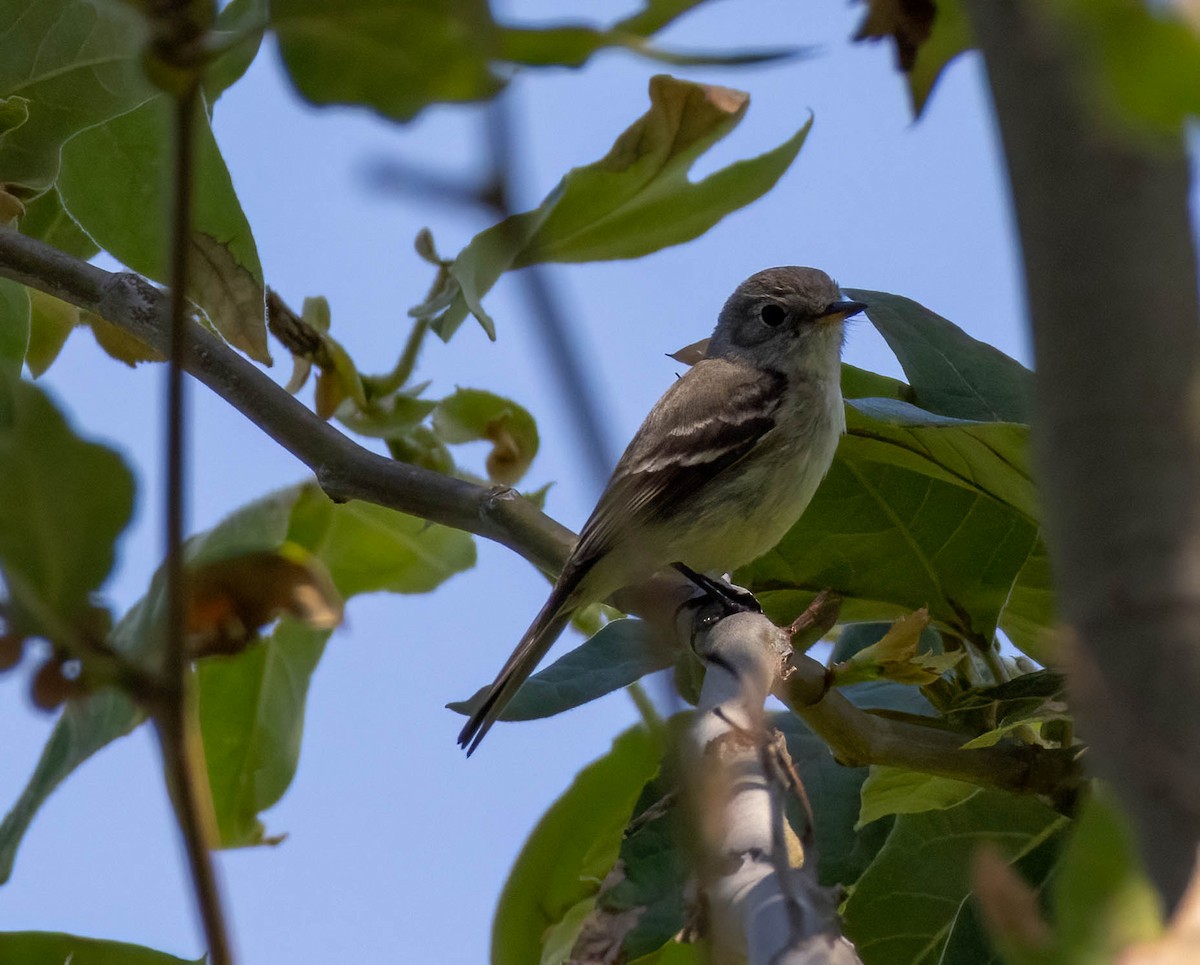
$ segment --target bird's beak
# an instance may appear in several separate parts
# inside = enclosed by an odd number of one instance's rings
[[[821,321],[840,321],[864,311],[868,307],[865,303],[849,300],[842,300],[831,303],[820,317]]]

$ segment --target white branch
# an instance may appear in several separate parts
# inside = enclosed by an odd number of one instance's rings
[[[763,706],[791,650],[789,636],[759,613],[742,612],[724,618],[700,633],[694,648],[708,666],[689,746],[706,832],[706,846],[711,872],[705,879],[714,948],[745,958],[753,965],[794,965],[824,963],[851,965],[860,961],[852,945],[841,934],[833,891],[818,884],[812,850],[803,848],[783,816],[785,789],[767,767],[770,739],[764,729]],[[804,855],[800,867],[791,855]]]

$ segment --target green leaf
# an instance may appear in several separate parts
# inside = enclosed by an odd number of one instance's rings
[[[643,621],[632,619],[618,619],[607,624],[582,644],[527,680],[501,715],[500,720],[513,721],[537,719],[556,715],[629,685],[647,674],[670,667],[677,655],[665,651]],[[448,704],[448,709],[468,716],[482,701],[487,689],[483,688],[467,700]]]
[[[205,98],[210,107],[231,86],[242,77],[257,55],[268,19],[267,0],[231,0],[218,14],[214,29],[217,37],[230,45],[206,69],[204,79]]]
[[[30,315],[29,343],[25,360],[33,377],[38,378],[45,372],[57,357],[70,334],[80,321],[80,311],[78,307],[35,289],[29,289]]]
[[[974,339],[957,326],[916,302],[901,296],[869,290],[845,289],[848,295],[867,304],[866,313],[898,358],[911,385],[916,405],[941,415],[973,420],[1024,423],[1031,423],[1032,373],[1022,365],[988,344]]]
[[[474,547],[469,536],[358,502],[336,506],[312,483],[271,494],[236,511],[211,530],[189,539],[184,551],[189,566],[197,566],[261,551],[275,550],[288,540],[321,557],[344,596],[377,588],[412,593],[427,590],[474,561]],[[232,719],[256,721],[256,726],[240,733],[245,742],[238,752],[229,745],[231,731],[210,719],[206,728],[221,744],[210,761],[210,782],[223,790],[216,802],[219,827],[239,844],[249,843],[256,825],[247,810],[256,804],[268,806],[281,796],[295,767],[308,677],[324,643],[300,628],[282,629],[256,653],[243,654],[211,672],[204,661],[200,665],[200,704]],[[0,880],[7,879],[19,841],[40,804],[73,769],[106,744],[128,732],[142,719],[139,709],[117,693],[105,691],[67,706],[26,789],[0,828]],[[146,595],[127,612],[110,636],[109,644],[123,653],[155,658],[166,613],[162,571],[156,574]],[[242,769],[251,758],[258,767],[252,780]]]
[[[31,329],[31,309],[28,288],[14,281],[0,278],[0,380],[18,380],[30,341]]]
[[[484,390],[458,388],[454,394],[442,400],[432,412],[432,428],[445,443],[458,444],[485,439],[493,444],[486,461],[488,479],[504,485],[514,485],[524,476],[538,450],[539,438],[535,421],[525,408],[505,398]]]
[[[580,262],[638,257],[698,237],[731,212],[756,200],[773,186],[798,154],[812,119],[793,137],[767,154],[730,165],[695,183],[686,176],[697,158],[739,124],[750,100],[745,93],[697,84],[659,74],[650,81],[651,109],[619,137],[606,157],[568,173],[537,209],[513,216],[477,235],[449,269],[458,289],[449,308],[436,320],[435,329],[447,339],[471,312],[494,338],[494,324],[480,304],[483,296],[505,271],[543,262]]]
[[[204,955],[195,960],[185,960],[163,952],[121,942],[81,937],[60,933],[27,931],[0,933],[0,961],[30,965],[131,965],[202,965],[208,959]]]
[[[797,613],[815,593],[828,587],[843,596],[842,619],[848,622],[890,620],[926,605],[934,621],[962,635],[991,637],[1015,579],[1034,546],[1038,529],[1022,514],[959,479],[952,482],[913,468],[910,454],[895,446],[860,452],[848,436],[807,511],[774,550],[734,575],[738,583],[764,595],[762,601],[772,614]]]
[[[571,953],[585,922],[594,911],[596,898],[592,896],[581,900],[564,913],[560,920],[546,930],[544,935],[539,965],[563,965],[570,961]]]
[[[582,901],[595,895],[618,855],[625,827],[646,782],[657,772],[663,748],[661,741],[639,726],[619,734],[608,754],[585,767],[539,822],[522,848],[499,898],[492,934],[492,965],[527,965],[540,960],[545,932],[559,922]]]
[[[1039,663],[1047,664],[1053,661],[1054,653],[1052,630],[1058,623],[1049,554],[1040,536],[1018,575],[1000,618],[1000,627],[1016,647]]]
[[[841,448],[847,456],[908,466],[926,474],[982,492],[1014,508],[1035,523],[1041,516],[1029,462],[1029,426],[1009,423],[967,421],[934,415],[904,401],[881,399],[852,400],[847,407],[847,437]]]
[[[0,139],[0,165],[4,182],[24,188],[23,194],[31,198],[52,186],[58,174],[60,148],[72,135],[133,108],[155,95],[141,68],[140,55],[147,37],[142,17],[127,5],[99,0],[11,0],[0,9],[0,37],[4,38],[4,55],[0,60],[0,98],[16,94],[28,99],[29,120]]]
[[[27,204],[25,212],[19,223],[19,231],[29,237],[37,238],[81,260],[87,261],[100,251],[99,247],[79,226],[65,209],[57,188],[52,188]]]
[[[1200,26],[1185,21],[1185,6],[1167,6],[1148,8],[1136,0],[1060,0],[1051,6],[1065,21],[1078,43],[1085,68],[1091,73],[1089,86],[1127,118],[1158,131],[1177,132],[1189,117],[1200,116],[1200,87],[1195,82],[1200,73]]]
[[[848,400],[869,398],[898,399],[908,402],[913,400],[913,390],[904,382],[842,362],[841,371],[841,389],[843,397]]]
[[[91,594],[106,579],[113,565],[116,538],[126,526],[132,513],[134,481],[122,459],[111,449],[79,438],[46,395],[27,382],[0,377],[0,564],[11,600],[18,609],[25,632],[59,640],[75,631],[76,623],[85,616]]]
[[[1028,934],[1022,936],[1024,941],[1017,943],[1006,941],[999,936],[990,936],[984,923],[979,899],[973,894],[961,907],[951,927],[942,952],[941,962],[961,962],[973,965],[1065,965],[1045,949],[1030,941]],[[1036,911],[1043,918],[1048,909],[1045,891],[1048,883],[1054,879],[1066,832],[1053,835],[1012,863],[1012,868],[1018,879],[1028,886],[1037,900]]]
[[[913,68],[906,74],[914,118],[919,118],[926,108],[929,98],[935,85],[952,60],[975,45],[967,16],[960,0],[936,0],[936,16],[929,36],[917,51]]]
[[[201,661],[198,666],[198,681],[200,725],[222,847],[239,847],[267,842],[258,814],[278,802],[290,784],[298,763],[309,680],[322,654],[329,632],[311,628],[295,620],[285,618],[270,636],[234,657]]]
[[[705,946],[701,944],[692,944],[679,941],[671,941],[649,955],[641,957],[631,962],[630,965],[699,965],[710,960]]]
[[[29,98],[14,95],[8,97],[0,98],[0,145],[8,133],[21,127],[28,121],[29,113]]]
[[[1126,945],[1159,937],[1163,927],[1161,900],[1142,870],[1130,826],[1108,788],[1099,785],[1082,810],[1066,846],[1053,887],[1058,954],[1054,960],[1066,963],[1112,962]]]
[[[606,876],[596,903],[597,914],[604,915],[611,926],[608,936],[620,950],[620,960],[636,959],[661,947],[685,927],[687,919],[687,886],[695,871],[686,844],[694,835],[686,809],[679,803],[679,776],[661,772],[647,783],[635,807],[620,846],[617,866]],[[676,727],[692,721],[691,714],[673,719]]]
[[[132,730],[143,718],[139,709],[126,697],[117,691],[107,690],[78,700],[68,701],[26,786],[0,825],[0,883],[6,882],[11,876],[17,848],[33,818],[44,801],[73,770],[106,744]]]
[[[63,147],[59,189],[67,210],[96,242],[129,267],[159,282],[168,281],[170,188],[173,166],[170,152],[173,104],[164,94],[148,100],[139,107],[78,134]],[[205,114],[197,112],[193,161],[193,241],[191,254],[192,282],[189,291],[227,341],[258,361],[269,364],[263,301],[263,276],[256,246]],[[129,218],[129,211],[144,212],[143,217]]]
[[[869,965],[927,965],[937,963],[964,900],[970,895],[969,872],[972,853],[979,844],[991,842],[1013,863],[1065,829],[1069,821],[1033,799],[990,790],[979,790],[955,807],[899,816],[883,848],[858,881],[843,911],[846,934]]]
[[[856,827],[861,788],[868,774],[867,767],[850,768],[836,762],[824,740],[812,733],[794,714],[773,714],[769,723],[785,735],[789,752],[803,783],[813,809],[815,844],[819,879],[824,885],[853,884],[871,862],[891,829],[887,821],[879,822],[863,828]],[[859,707],[888,709],[919,714],[932,714],[932,708],[916,688],[903,686],[889,681],[878,681],[847,687],[841,692]]]
[[[475,548],[471,535],[375,505],[356,501],[336,505],[317,489],[305,490],[289,538],[315,553],[328,567],[337,589],[345,597],[368,592],[422,593],[431,591],[451,576],[475,565]]]
[[[317,104],[362,104],[394,120],[409,121],[430,104],[472,101],[488,98],[500,90],[504,81],[491,70],[490,58],[495,26],[485,0],[345,0],[333,6],[320,0],[270,0],[271,20],[288,75],[302,96]]]
[[[38,808],[55,788],[82,762],[112,741],[130,732],[144,717],[140,709],[119,691],[105,690],[67,704],[26,787],[0,827],[0,880],[8,880],[19,842]],[[285,539],[291,511],[302,489],[292,488],[264,498],[237,511],[213,529],[190,539],[185,550],[189,563],[203,563],[262,549],[276,549]],[[146,595],[126,613],[109,637],[112,648],[129,655],[154,655],[165,618],[165,594],[161,569],[153,578]]]
[[[529,27],[501,26],[498,32],[498,59],[530,66],[581,66],[600,50],[617,45],[647,57],[673,63],[728,65],[766,62],[795,55],[796,50],[784,49],[715,53],[678,53],[657,50],[646,43],[646,39],[698,5],[705,0],[647,0],[643,8],[606,29],[584,24],[564,24],[547,27]]]
[[[930,810],[941,810],[958,805],[977,790],[977,786],[969,783],[892,767],[873,766],[861,789],[861,810],[855,826],[856,830],[887,815],[919,813]]]
[[[619,25],[606,29],[584,24],[564,24],[550,27],[500,27],[497,34],[499,48],[496,56],[501,60],[532,67],[555,66],[581,67],[599,50],[616,47],[624,48],[648,58],[675,65],[706,66],[737,66],[766,63],[791,58],[800,52],[794,48],[778,48],[722,52],[678,51],[660,49],[648,44],[642,35],[625,30]]]

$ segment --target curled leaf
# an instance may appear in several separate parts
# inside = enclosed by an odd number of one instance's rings
[[[923,607],[896,620],[879,641],[855,653],[849,660],[836,664],[833,669],[837,686],[884,678],[906,684],[925,685],[931,683],[962,660],[963,653],[937,654],[918,652],[922,631],[927,628],[930,620],[928,609]]]
[[[539,441],[536,424],[529,412],[510,400],[483,390],[461,388],[439,403],[432,417],[433,430],[445,443],[456,444],[486,439],[493,444],[486,461],[486,470],[491,480],[504,485],[513,485],[523,477],[537,452]]]
[[[200,565],[188,572],[186,626],[190,651],[196,656],[237,653],[256,637],[259,630],[283,614],[291,614],[316,629],[332,629],[342,621],[343,603],[324,564],[310,552],[293,543],[284,543],[279,549],[252,552]]]
[[[316,414],[321,418],[326,420],[330,419],[347,394],[343,385],[335,372],[331,370],[322,370],[318,376],[315,389],[314,402]]]

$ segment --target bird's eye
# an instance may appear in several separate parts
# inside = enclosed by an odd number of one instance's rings
[[[773,303],[767,303],[760,310],[760,319],[767,325],[771,327],[776,327],[783,323],[787,316],[786,310],[780,305]]]

